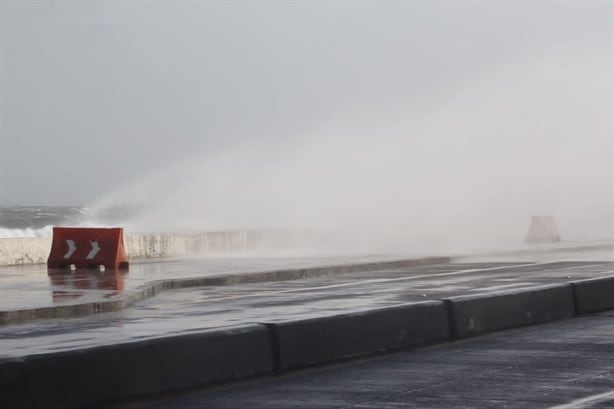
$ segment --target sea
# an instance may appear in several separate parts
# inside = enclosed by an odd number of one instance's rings
[[[102,212],[83,206],[39,205],[29,205],[25,206],[0,206],[0,238],[37,237],[51,236],[53,226],[77,226],[81,227],[113,225],[124,218],[122,213],[116,209],[112,211]]]

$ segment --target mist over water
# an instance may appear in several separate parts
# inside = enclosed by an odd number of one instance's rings
[[[611,68],[603,53],[577,49],[575,54],[552,52],[501,68],[431,106],[407,108],[402,102],[368,104],[350,100],[325,122],[287,143],[269,144],[251,140],[214,158],[202,159],[193,154],[174,166],[158,170],[106,197],[96,206],[129,205],[140,209],[127,223],[130,229],[142,231],[186,231],[267,228],[300,228],[319,232],[329,246],[347,250],[400,251],[414,247],[459,251],[480,248],[513,247],[522,244],[532,215],[554,215],[565,241],[610,239],[614,237],[614,170],[611,110],[612,105]]]
[[[302,229],[313,232],[320,246],[339,251],[401,251],[418,248],[464,251],[479,248],[504,248],[522,246],[532,215],[555,216],[564,242],[614,239],[614,132],[613,5],[609,1],[557,2],[546,1],[310,2],[149,2],[9,2],[2,6],[2,158],[0,165],[3,204],[82,204],[86,209],[79,225],[124,225],[128,232],[178,232],[247,229]]]

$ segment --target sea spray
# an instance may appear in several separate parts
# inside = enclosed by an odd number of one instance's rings
[[[602,51],[588,49],[572,55],[553,51],[501,68],[442,101],[438,107],[405,110],[402,105],[362,106],[350,104],[321,126],[291,141],[275,145],[245,143],[215,158],[191,159],[151,174],[141,182],[131,183],[105,196],[101,202],[91,204],[94,209],[113,203],[139,207],[127,223],[141,231],[201,231],[260,228],[297,228],[314,230],[332,246],[380,250],[401,249],[425,245],[446,250],[498,245],[507,246],[523,241],[532,214],[556,215],[564,240],[612,239],[613,202],[611,122],[607,110],[611,96],[602,81],[611,77]],[[125,194],[137,190],[138,195]]]

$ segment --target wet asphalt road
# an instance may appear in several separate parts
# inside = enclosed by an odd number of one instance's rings
[[[241,255],[211,256],[171,259],[155,259],[131,261],[129,273],[108,270],[102,273],[95,271],[81,270],[70,274],[65,271],[57,271],[50,275],[45,265],[0,266],[0,311],[53,307],[53,306],[97,302],[131,292],[143,285],[156,280],[188,278],[238,274],[253,272],[291,269],[409,259],[439,255],[425,252],[411,254],[309,255]],[[460,258],[468,263],[483,262],[506,262],[517,263],[531,261],[614,261],[614,245],[605,245],[589,249],[583,249],[572,246],[555,247],[556,251],[540,250],[538,246],[531,251],[495,253],[489,255],[467,256]]]
[[[566,282],[587,278],[614,275],[614,262],[535,262],[519,261],[510,263],[454,263],[347,274],[293,281],[284,281],[217,287],[205,287],[168,291],[137,303],[121,311],[77,318],[39,320],[0,326],[0,358],[83,348],[193,332],[213,328],[246,324],[301,319],[343,313],[465,294],[472,294],[530,287],[538,285]]]
[[[548,408],[569,409],[592,408],[614,408],[614,311],[536,326],[504,331],[466,340],[378,357],[354,361],[226,386],[199,390],[159,399],[113,406],[117,409],[220,408],[312,408]]]
[[[166,279],[180,279],[228,274],[300,268],[328,265],[364,263],[385,260],[411,258],[407,255],[354,255],[346,256],[289,257],[245,256],[214,256],[172,259],[160,259],[138,260],[131,263],[129,273],[107,270],[102,273],[97,271],[79,270],[71,274],[64,270],[50,274],[46,265],[0,266],[0,310],[41,308],[70,303],[83,303],[100,301],[137,288],[152,281]],[[598,259],[603,259],[609,256],[601,252]]]

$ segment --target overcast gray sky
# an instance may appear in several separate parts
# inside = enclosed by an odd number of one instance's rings
[[[2,160],[2,203],[88,203],[120,183],[190,156],[204,160],[245,142],[272,147],[289,145],[341,112],[385,111],[391,106],[411,114],[443,103],[461,89],[469,88],[492,72],[552,49],[573,50],[589,46],[605,54],[599,63],[607,64],[612,51],[612,1],[526,1],[290,2],[116,1],[23,1],[1,0]]]
[[[424,230],[439,238],[478,225],[520,236],[531,214],[556,214],[564,230],[614,236],[613,43],[613,2],[605,0],[567,1],[255,2],[153,1],[1,1],[1,204],[87,204],[98,209],[127,204],[138,209],[134,228],[166,230],[283,226],[349,226],[362,232]]]

